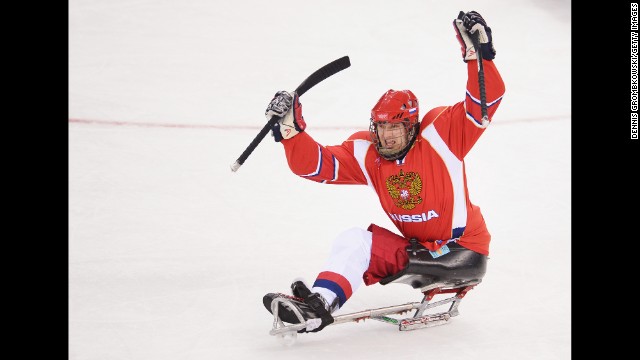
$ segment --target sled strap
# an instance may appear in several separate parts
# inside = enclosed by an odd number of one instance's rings
[[[326,309],[325,304],[320,294],[316,293],[312,293],[303,282],[299,282],[299,283],[296,289],[301,297],[303,298],[304,302],[308,304],[311,309],[320,317],[321,321],[321,325],[317,328],[309,332],[317,332],[321,330],[328,325],[334,322],[334,319],[330,312]]]

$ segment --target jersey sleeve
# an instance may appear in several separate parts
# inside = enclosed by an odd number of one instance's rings
[[[424,125],[433,124],[439,135],[443,139],[454,154],[460,159],[464,158],[485,130],[482,126],[482,117],[477,62],[470,60],[467,64],[468,78],[466,86],[466,95],[464,100],[449,107],[440,107],[430,110],[425,116],[423,120]],[[505,91],[505,85],[493,61],[483,60],[486,100],[489,122],[492,118],[500,104]]]
[[[324,146],[315,141],[307,132],[302,132],[292,138],[282,141],[289,166],[293,173],[308,180],[322,183],[337,184],[368,184],[367,177],[364,173],[364,157],[370,143],[364,139],[364,131],[354,134],[340,145]]]

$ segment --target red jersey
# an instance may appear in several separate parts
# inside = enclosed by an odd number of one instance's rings
[[[377,193],[382,208],[404,237],[417,239],[430,250],[436,250],[449,241],[457,241],[460,245],[488,256],[490,236],[479,208],[470,201],[467,189],[464,158],[485,130],[481,126],[481,110],[476,61],[469,61],[467,65],[468,75],[466,99],[451,106],[436,107],[427,112],[420,123],[420,130],[413,146],[403,158],[391,161],[380,157],[373,144],[369,131],[356,132],[340,145],[324,146],[318,143],[306,132],[302,132],[290,139],[282,141],[290,168],[295,174],[313,181],[330,184],[357,184],[368,185]],[[498,108],[505,90],[503,81],[493,62],[483,60],[489,120]]]

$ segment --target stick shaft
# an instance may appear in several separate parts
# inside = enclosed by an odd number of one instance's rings
[[[482,126],[485,127],[488,125],[488,112],[486,100],[486,91],[482,53],[481,46],[479,39],[479,31],[477,31],[473,34],[471,34],[472,40],[474,44],[478,66],[478,75],[480,98],[481,104]]]

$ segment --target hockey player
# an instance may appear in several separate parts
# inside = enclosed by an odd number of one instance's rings
[[[401,235],[373,224],[366,229],[354,228],[342,232],[335,240],[329,257],[310,289],[301,280],[291,284],[293,297],[278,293],[264,295],[263,303],[270,312],[272,300],[285,296],[301,311],[305,320],[313,319],[302,332],[317,332],[333,322],[332,313],[343,305],[363,282],[368,286],[399,272],[408,262],[406,247],[413,237],[436,257],[447,252],[447,244],[488,256],[491,239],[479,207],[471,203],[467,189],[464,158],[483,133],[477,59],[471,36],[478,32],[483,61],[489,121],[497,109],[505,91],[504,83],[493,61],[496,53],[492,43],[492,32],[481,15],[473,11],[460,15],[454,26],[468,74],[465,99],[451,106],[438,106],[428,111],[420,122],[418,98],[409,90],[387,90],[372,108],[369,130],[356,132],[340,145],[324,146],[316,142],[305,130],[306,126],[298,96],[295,92],[278,91],[268,105],[265,114],[268,120],[273,116],[282,117],[271,130],[275,140],[283,145],[290,169],[295,174],[308,180],[329,184],[358,184],[370,186],[376,193],[382,207]],[[292,311],[281,305],[278,309],[280,320],[290,323],[300,322]]]

